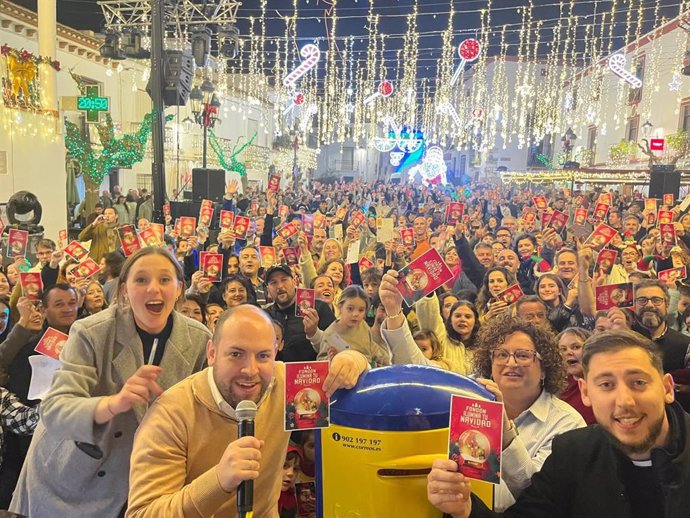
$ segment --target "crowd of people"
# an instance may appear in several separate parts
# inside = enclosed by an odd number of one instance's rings
[[[295,483],[314,480],[313,432],[282,432],[285,362],[331,359],[325,391],[352,387],[364,370],[395,364],[419,364],[474,377],[504,405],[501,481],[494,494],[493,509],[511,516],[605,516],[668,516],[681,516],[689,508],[690,446],[687,439],[690,403],[690,280],[690,216],[679,199],[651,201],[634,191],[539,189],[484,185],[463,187],[344,182],[242,192],[233,180],[211,216],[200,213],[192,226],[173,220],[167,210],[158,240],[143,239],[154,228],[149,193],[130,193],[121,210],[106,191],[94,212],[87,215],[78,237],[101,270],[86,277],[56,235],[38,241],[33,265],[23,257],[5,257],[0,277],[0,400],[1,406],[0,507],[28,516],[234,516],[236,489],[243,480],[255,480],[255,517],[298,517]],[[489,516],[454,462],[438,460],[429,474],[429,502],[452,517]],[[399,270],[434,248],[452,271],[452,279],[408,307],[401,291]],[[69,335],[49,392],[40,401],[29,399],[34,351],[49,327]],[[259,404],[256,438],[239,438],[235,405],[246,398]],[[42,292],[34,298],[21,291],[20,272],[40,272]],[[140,250],[125,251],[118,229],[135,224],[140,237]],[[206,254],[220,254],[223,264],[217,277],[204,264]],[[314,289],[315,303],[304,305],[297,301],[298,288]],[[596,508],[587,489],[617,501]],[[603,243],[599,238],[602,224],[613,231]],[[392,220],[394,232],[383,239],[386,220]],[[673,239],[668,239],[665,223],[673,225]],[[572,475],[561,467],[573,462]],[[223,220],[231,212],[236,224]]]

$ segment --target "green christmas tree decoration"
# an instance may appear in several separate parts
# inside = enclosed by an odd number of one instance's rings
[[[93,149],[88,139],[83,136],[76,125],[66,120],[65,145],[70,156],[74,158],[80,165],[82,173],[86,175],[94,185],[99,186],[111,168],[130,168],[135,164],[143,160],[146,149],[146,144],[151,132],[151,125],[153,112],[146,115],[138,131],[132,134],[127,134],[119,139],[115,137],[114,126],[110,114],[105,115],[105,122],[96,126],[102,148],[100,152]],[[172,120],[174,115],[167,115],[166,121]]]
[[[230,162],[228,162],[223,149],[213,130],[210,130],[210,140],[211,146],[215,153],[221,165],[225,170],[237,172],[241,178],[246,177],[246,166],[236,158],[241,153],[250,145],[251,145],[257,136],[256,131],[251,139],[243,145],[237,150],[233,149],[230,158]]]

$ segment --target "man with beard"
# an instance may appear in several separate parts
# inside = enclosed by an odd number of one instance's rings
[[[247,480],[253,480],[255,517],[277,517],[283,464],[290,434],[282,431],[285,418],[285,365],[274,360],[277,348],[275,331],[272,321],[261,309],[248,305],[241,305],[226,311],[217,323],[213,337],[207,344],[208,368],[186,379],[164,393],[148,411],[138,430],[133,447],[127,518],[182,516],[237,516],[236,497],[239,484]],[[323,390],[329,395],[339,388],[352,388],[367,365],[366,357],[355,351],[349,350],[337,354],[331,362],[328,376],[323,381]],[[238,438],[238,423],[235,409],[240,401],[251,400],[258,405],[255,436]]]
[[[598,425],[564,433],[553,440],[551,453],[540,471],[532,477],[530,486],[523,491],[515,504],[500,516],[539,518],[566,516],[577,518],[621,517],[642,518],[661,516],[668,518],[686,517],[690,506],[690,418],[674,400],[674,385],[670,375],[663,373],[661,353],[657,345],[639,334],[624,330],[601,333],[586,340],[582,360],[584,378],[579,380],[583,402],[592,408]],[[458,472],[458,464],[445,458],[434,461],[428,479],[427,492],[429,501],[447,516],[454,518],[479,518],[499,516],[489,510],[478,498],[470,495],[471,484]]]
[[[635,320],[632,326],[633,330],[651,339],[659,345],[663,356],[663,368],[666,373],[685,368],[684,361],[690,342],[690,337],[672,329],[667,324],[668,309],[670,300],[667,286],[655,279],[641,280],[635,287],[635,304],[634,308]],[[627,328],[627,322],[621,310],[610,310],[609,317],[613,324],[613,329],[622,329]]]
[[[509,270],[512,274],[517,274],[520,263],[518,256],[515,251],[509,249],[505,249],[499,253],[496,262],[498,266],[501,266]]]
[[[303,319],[297,316],[295,310],[295,302],[296,290],[294,278],[289,266],[282,264],[271,267],[267,272],[265,280],[269,296],[274,302],[265,309],[271,317],[282,325],[285,332],[285,344],[281,354],[281,359],[286,362],[307,361],[312,361],[316,359],[316,353],[311,343],[306,336]],[[324,331],[335,319],[334,313],[326,303],[316,298],[315,308],[319,315],[318,327]]]

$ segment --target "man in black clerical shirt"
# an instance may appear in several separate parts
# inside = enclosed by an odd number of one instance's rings
[[[569,432],[555,438],[551,454],[516,501],[502,516],[509,517],[549,518],[561,516],[576,518],[620,517],[643,518],[655,517],[676,518],[687,517],[690,509],[690,418],[674,400],[674,386],[671,374],[664,374],[661,351],[657,344],[639,334],[626,330],[616,330],[595,335],[585,342],[582,363],[585,377],[579,381],[584,403],[592,408],[598,424]],[[448,516],[458,518],[497,517],[476,496],[470,496],[471,483],[457,471],[457,463],[445,459],[435,461],[427,485],[429,501]]]

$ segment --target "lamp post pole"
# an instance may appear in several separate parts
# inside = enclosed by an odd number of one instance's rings
[[[152,172],[152,179],[154,202],[154,221],[163,222],[163,207],[166,196],[166,187],[164,163],[164,145],[165,107],[163,97],[163,60],[164,46],[163,37],[165,20],[163,6],[164,0],[150,0],[151,6],[151,73],[150,94],[153,104],[152,123],[152,147],[153,151]]]
[[[203,126],[203,145],[202,154],[203,154],[202,161],[204,170],[207,166],[207,141],[208,127],[205,123]]]

